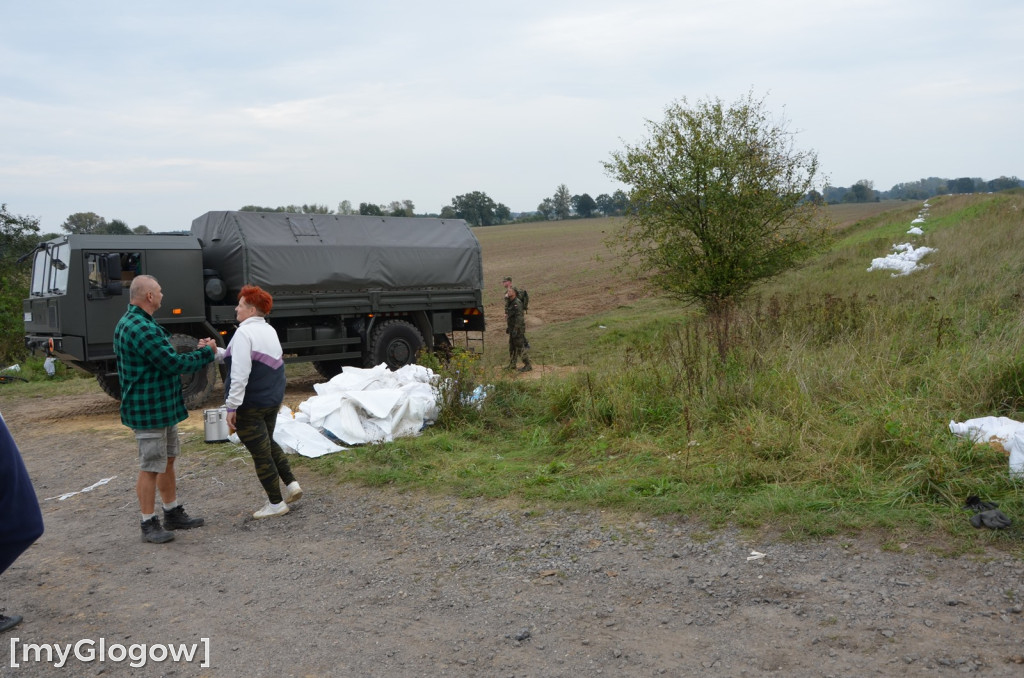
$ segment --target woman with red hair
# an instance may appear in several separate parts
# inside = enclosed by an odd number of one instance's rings
[[[227,365],[229,374],[225,384],[227,423],[237,434],[253,458],[257,475],[268,497],[268,504],[252,514],[257,519],[283,515],[289,512],[288,504],[302,497],[302,490],[295,478],[283,450],[273,437],[277,417],[283,400],[286,381],[282,348],[275,330],[265,319],[272,309],[272,296],[258,286],[246,285],[241,290],[235,312],[239,325],[226,349],[217,348],[217,360]],[[283,494],[280,485],[281,481],[285,486]]]

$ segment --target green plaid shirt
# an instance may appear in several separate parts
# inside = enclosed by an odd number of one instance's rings
[[[130,305],[114,330],[114,346],[122,395],[120,411],[122,424],[134,429],[151,429],[168,427],[186,419],[188,415],[182,396],[180,375],[198,371],[215,359],[213,351],[207,348],[187,353],[177,353],[170,341],[170,333],[138,306]]]

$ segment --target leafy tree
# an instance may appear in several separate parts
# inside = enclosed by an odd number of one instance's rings
[[[550,220],[554,218],[556,212],[554,203],[551,198],[546,198],[538,205],[537,210],[546,220]]]
[[[785,123],[771,120],[762,100],[750,94],[727,107],[718,99],[701,101],[691,108],[685,99],[668,105],[663,122],[648,121],[650,136],[639,144],[613,153],[605,168],[611,176],[630,187],[626,226],[614,239],[641,273],[650,273],[649,283],[686,303],[698,303],[709,313],[720,317],[757,285],[793,267],[810,255],[827,234],[817,206],[803,199],[813,186],[819,163],[814,151],[797,151]]]
[[[106,226],[106,222],[104,218],[92,212],[72,213],[61,226],[66,232],[73,234],[87,234],[97,232],[103,232],[96,230]]]
[[[132,231],[124,221],[118,219],[114,219],[102,226],[92,232],[98,234],[121,235],[131,235]]]
[[[948,186],[951,193],[962,194],[971,193],[975,193],[975,183],[973,179],[968,177],[964,177],[962,178],[958,178],[949,182]]]
[[[443,219],[453,219],[457,218],[456,213],[454,206],[449,205],[441,208],[439,216]]]
[[[347,200],[342,200],[339,204],[337,210],[338,214],[345,215],[349,215],[353,214],[353,209],[351,201]]]
[[[485,193],[478,191],[457,196],[451,200],[454,209],[456,218],[464,219],[473,226],[489,226],[499,222],[496,212],[499,206]]]
[[[252,212],[286,213],[301,214],[332,214],[333,212],[327,205],[313,204],[309,205],[305,204],[301,205],[290,205],[274,207],[268,207],[252,205],[247,205],[240,208],[239,211]]]
[[[568,187],[564,184],[560,184],[557,188],[555,193],[551,199],[554,206],[555,219],[568,219],[571,214],[571,203],[572,197]]]
[[[28,297],[31,268],[31,261],[17,261],[24,255],[30,252],[40,240],[38,218],[9,214],[6,204],[0,204],[0,359],[6,363],[17,358],[24,347],[24,326],[22,320],[22,300]]]
[[[146,225],[140,225],[131,230],[133,233],[139,235],[145,235],[152,234],[152,232]]]
[[[875,201],[877,199],[873,186],[873,182],[866,180],[860,180],[844,195],[842,201],[846,203],[862,203]]]
[[[826,185],[822,188],[822,192],[825,202],[829,204],[833,204],[842,202],[844,198],[849,191],[849,188],[845,187],[837,187]]]
[[[333,211],[328,206],[314,203],[309,205],[305,204],[295,210],[296,213],[307,214],[333,214]]]
[[[628,208],[629,202],[628,195],[621,189],[615,191],[612,195],[604,194],[599,195],[595,201],[597,208],[606,216],[622,216]]]
[[[415,208],[412,200],[405,200],[403,201],[392,201],[388,208],[388,213],[390,216],[401,217],[415,217]]]
[[[576,195],[571,198],[571,205],[573,210],[579,217],[586,218],[592,217],[598,205],[592,197],[585,193],[581,195]]]
[[[1015,176],[1013,177],[1000,176],[999,178],[991,180],[986,183],[986,189],[993,192],[1021,187],[1023,182]]]
[[[380,206],[370,203],[364,203],[359,204],[359,215],[383,216],[383,211]]]
[[[498,223],[505,223],[511,220],[511,212],[510,208],[502,203],[498,203],[494,211],[496,219]]]

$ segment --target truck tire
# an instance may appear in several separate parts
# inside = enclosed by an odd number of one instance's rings
[[[396,370],[406,365],[415,363],[418,353],[425,347],[425,342],[419,330],[411,324],[402,320],[391,320],[382,323],[374,330],[366,365],[371,368],[384,362],[390,370]]]
[[[107,395],[116,400],[121,400],[121,388],[118,373],[111,374],[97,374],[96,378],[101,388]]]
[[[342,372],[343,364],[341,360],[328,360],[326,361],[313,361],[313,365],[316,371],[323,377],[327,379],[330,379]]]
[[[211,362],[197,372],[181,375],[182,395],[187,409],[197,409],[205,403],[210,395],[216,380],[216,362]],[[196,350],[198,339],[182,334],[173,334],[170,341],[178,353],[184,353]]]

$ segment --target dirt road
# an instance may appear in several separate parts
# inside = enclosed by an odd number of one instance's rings
[[[97,393],[20,401],[0,391],[0,408],[21,449],[42,503],[47,533],[0,579],[0,606],[26,620],[0,639],[1,676],[595,676],[718,676],[1024,675],[1024,563],[995,551],[963,557],[942,557],[936,544],[914,543],[899,552],[883,551],[871,535],[800,544],[728,530],[708,531],[697,519],[657,520],[604,513],[548,510],[507,502],[467,501],[337,485],[298,468],[307,495],[284,517],[254,522],[250,513],[264,501],[250,463],[211,453],[191,453],[179,461],[179,496],[191,513],[204,516],[208,524],[165,545],[143,544],[139,537],[134,440],[119,422],[116,403]],[[203,441],[201,411],[182,426],[188,439]],[[192,661],[168,653],[195,646]],[[55,668],[65,647],[71,648],[63,667]],[[90,491],[59,498],[110,478]]]

